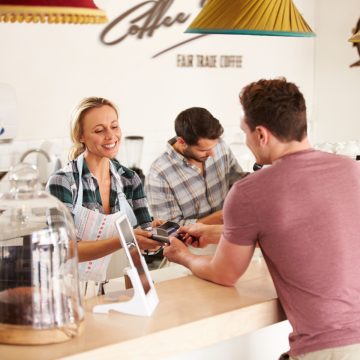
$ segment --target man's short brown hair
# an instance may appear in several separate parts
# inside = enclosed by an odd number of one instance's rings
[[[183,138],[185,142],[189,145],[196,145],[201,138],[209,139],[213,140],[217,139],[222,136],[224,129],[220,123],[209,111],[204,108],[198,107],[193,107],[183,111],[179,114],[175,120],[175,131],[177,136]]]
[[[301,141],[306,137],[307,133],[306,104],[303,96],[298,87],[293,83],[287,82],[285,78],[269,80],[262,79],[246,86],[240,93],[240,101],[243,107],[245,114],[245,122],[253,132],[256,127],[260,125],[265,127],[275,136],[282,141]]]

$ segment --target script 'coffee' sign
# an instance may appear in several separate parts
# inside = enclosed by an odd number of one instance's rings
[[[184,12],[180,12],[173,16],[169,16],[168,12],[175,0],[154,0],[152,1],[144,1],[132,7],[118,16],[105,27],[100,36],[100,41],[105,45],[117,45],[129,37],[135,37],[138,39],[144,39],[144,37],[152,37],[158,29],[163,28],[161,27],[169,28],[177,24],[177,25],[185,23],[191,15]],[[108,41],[107,38],[111,34],[118,28],[120,24],[127,21],[128,27],[125,31],[120,33],[114,40]],[[174,45],[154,55],[153,57],[159,56],[170,50],[171,50],[184,44],[202,37],[206,35],[200,35]],[[199,0],[200,9],[203,6],[206,0]]]
[[[121,14],[108,25],[105,27],[100,36],[102,42],[107,45],[113,45],[118,44],[123,41],[129,36],[134,36],[142,40],[144,36],[152,37],[157,30],[162,27],[170,27],[177,23],[177,24],[181,24],[185,22],[189,19],[190,15],[181,12],[172,17],[166,15],[174,0],[160,0],[156,1],[145,1],[131,8],[122,14]],[[106,37],[110,31],[114,29],[119,24],[125,20],[128,20],[129,26],[126,33],[122,34],[116,39],[112,41],[106,41]]]

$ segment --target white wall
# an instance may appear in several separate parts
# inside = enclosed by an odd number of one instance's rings
[[[314,115],[313,120],[316,125],[314,134],[317,142],[323,142],[327,141],[334,142],[354,140],[360,139],[360,117],[359,113],[360,95],[360,67],[348,67],[359,59],[359,55],[355,47],[348,40],[352,34],[352,30],[360,17],[360,0],[347,0],[342,2],[335,0],[316,0],[315,4],[316,16],[316,28],[317,36],[315,45],[314,102]]]
[[[181,11],[192,16],[185,24],[178,24],[168,28],[160,27],[151,38],[145,35],[142,41],[133,36],[114,46],[104,46],[98,38],[105,25],[96,25],[0,24],[1,55],[0,60],[0,81],[14,86],[18,97],[19,110],[18,147],[10,149],[16,155],[4,158],[2,167],[6,167],[10,159],[17,159],[23,149],[43,140],[50,140],[66,150],[61,152],[63,158],[67,154],[70,110],[82,97],[94,95],[108,97],[119,105],[122,129],[125,135],[145,135],[145,142],[142,166],[146,172],[150,162],[165,148],[165,141],[173,135],[173,120],[181,110],[191,106],[202,106],[207,108],[225,125],[228,142],[239,141],[239,107],[238,95],[241,88],[248,83],[263,77],[285,76],[299,85],[306,96],[311,114],[313,101],[314,53],[314,39],[249,36],[210,36],[187,44],[154,59],[153,55],[165,48],[195,36],[183,33],[199,10],[200,0],[185,1],[175,0],[165,15],[174,16]],[[175,66],[179,54],[220,55],[237,55],[243,58],[243,68],[183,68]],[[137,4],[142,0],[131,0],[125,1],[110,0],[101,2],[107,12],[110,21]],[[311,0],[297,0],[296,5],[310,24],[314,24],[314,6]],[[116,39],[128,29],[132,15],[110,33],[112,39]],[[9,147],[5,150],[4,146],[0,145],[0,154],[9,151]],[[119,157],[126,162],[126,156]],[[135,14],[140,15],[144,10],[139,11]]]
[[[71,109],[82,97],[93,95],[108,97],[119,105],[124,134],[138,134],[146,136],[142,166],[146,171],[152,159],[162,151],[165,140],[172,135],[173,120],[178,112],[187,107],[197,105],[209,108],[224,124],[229,142],[238,141],[239,104],[237,96],[242,86],[261,77],[272,77],[282,75],[299,84],[305,95],[308,105],[311,137],[314,143],[359,140],[360,126],[358,107],[360,67],[349,68],[349,65],[359,59],[356,49],[347,40],[360,15],[359,0],[347,0],[345,4],[335,0],[297,0],[296,5],[317,34],[316,39],[240,36],[211,36],[185,45],[154,59],[153,55],[165,48],[194,36],[182,33],[199,10],[199,0],[187,1],[175,0],[166,15],[174,15],[181,11],[192,16],[186,23],[156,30],[152,38],[145,35],[142,41],[133,36],[114,46],[104,46],[98,38],[106,25],[96,25],[0,24],[0,82],[10,84],[17,93],[19,109],[18,145],[0,145],[0,168],[6,168],[18,160],[20,154],[29,147],[38,146],[44,139],[56,143],[56,151],[65,161],[68,147],[69,117]],[[242,55],[244,67],[232,69],[180,68],[175,65],[178,54],[231,55]],[[129,0],[125,2],[114,0],[104,0],[99,3],[107,12],[110,21],[134,5],[139,4],[142,0]],[[113,39],[125,33],[132,15],[110,33]],[[125,148],[119,156],[126,163]]]

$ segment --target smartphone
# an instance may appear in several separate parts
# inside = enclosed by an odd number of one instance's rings
[[[169,236],[173,236],[178,237],[178,235],[176,232],[180,225],[176,223],[171,221],[168,221],[163,224],[157,227],[152,229],[153,233],[151,237],[154,240],[164,243],[168,244],[170,243],[169,238]]]

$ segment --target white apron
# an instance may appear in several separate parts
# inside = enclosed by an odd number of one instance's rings
[[[77,166],[79,173],[79,183],[77,200],[73,210],[76,233],[78,239],[90,240],[95,241],[112,237],[119,236],[115,225],[115,221],[119,216],[120,212],[109,214],[102,214],[96,211],[88,209],[82,206],[83,200],[82,172],[84,157],[82,153],[77,160]],[[111,258],[111,254],[99,259],[79,263],[79,280],[88,282],[89,280],[100,283],[106,279],[106,272]],[[110,170],[117,182],[116,186],[118,195],[121,212],[126,214],[132,226],[135,226],[137,222],[135,215],[124,194],[121,179],[114,166],[109,159],[110,163]],[[81,288],[86,288],[88,284],[82,284]],[[83,296],[85,292],[83,289]]]

